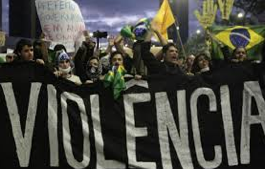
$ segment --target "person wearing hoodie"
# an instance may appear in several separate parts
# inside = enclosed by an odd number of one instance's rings
[[[57,77],[61,77],[68,80],[73,82],[78,85],[80,85],[83,83],[80,80],[80,78],[72,73],[73,65],[73,61],[72,63],[70,56],[69,58],[68,54],[63,51],[64,52],[61,52],[58,56],[58,71],[57,69],[54,73]]]

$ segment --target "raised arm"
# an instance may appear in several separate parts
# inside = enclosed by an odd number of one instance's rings
[[[114,41],[114,43],[116,50],[122,53],[124,57],[126,55],[126,51],[124,50],[123,43],[123,36],[122,38],[121,34],[118,34]]]
[[[114,46],[114,42],[115,40],[113,36],[110,36],[108,39],[108,46],[106,50],[106,53],[110,55],[111,55],[113,46]]]
[[[168,44],[168,42],[161,34],[158,29],[156,24],[152,22],[151,25],[151,29],[154,33],[154,35],[156,35],[160,42],[163,47],[165,45]],[[163,55],[162,48],[155,56],[155,57],[157,60],[161,60],[163,59]]]
[[[157,25],[156,24],[152,22],[151,25],[151,29],[157,37],[159,40],[162,46],[166,45],[167,43],[168,45],[168,42],[161,34],[158,29]]]
[[[160,72],[164,68],[161,62],[156,59],[154,55],[150,52],[151,45],[151,41],[152,33],[150,30],[145,38],[144,42],[141,43],[141,56],[148,70],[149,74],[156,74]]]

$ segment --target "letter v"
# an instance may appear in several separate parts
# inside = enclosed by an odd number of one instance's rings
[[[32,139],[34,127],[37,108],[38,95],[40,90],[41,84],[42,83],[32,83],[30,94],[29,104],[25,126],[25,130],[24,137],[21,129],[20,117],[18,111],[18,109],[13,90],[12,85],[11,83],[3,83],[1,84],[4,93],[8,111],[10,120],[11,121],[12,129],[13,134],[16,146],[17,153],[19,161],[20,167],[28,167],[30,159],[31,148],[32,144]]]

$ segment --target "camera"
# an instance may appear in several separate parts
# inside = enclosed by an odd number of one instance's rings
[[[98,30],[95,32],[93,32],[93,37],[98,38],[107,38],[108,34],[107,32],[101,32]]]

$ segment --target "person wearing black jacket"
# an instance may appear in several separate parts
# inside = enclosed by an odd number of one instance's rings
[[[42,59],[38,59],[34,60],[34,53],[33,44],[30,40],[26,39],[20,39],[17,43],[14,52],[17,56],[17,57],[15,61],[25,62],[26,61],[34,61],[39,64],[43,64],[44,66],[44,61]]]
[[[151,42],[150,41],[146,41],[141,44],[141,55],[144,62],[148,70],[149,75],[154,74],[184,74],[182,70],[179,68],[178,63],[178,50],[175,45],[176,44],[170,43],[169,43],[163,47],[162,51],[164,56],[164,61],[162,62],[156,59],[154,55],[150,52],[151,44]]]
[[[87,36],[86,41],[83,42],[81,47],[78,50],[75,56],[74,61],[76,67],[75,70],[75,74],[79,76],[82,82],[84,83],[88,78],[85,72],[86,72],[86,67],[87,63],[89,60],[94,54],[94,49],[96,45],[97,44],[93,41],[88,37]]]

